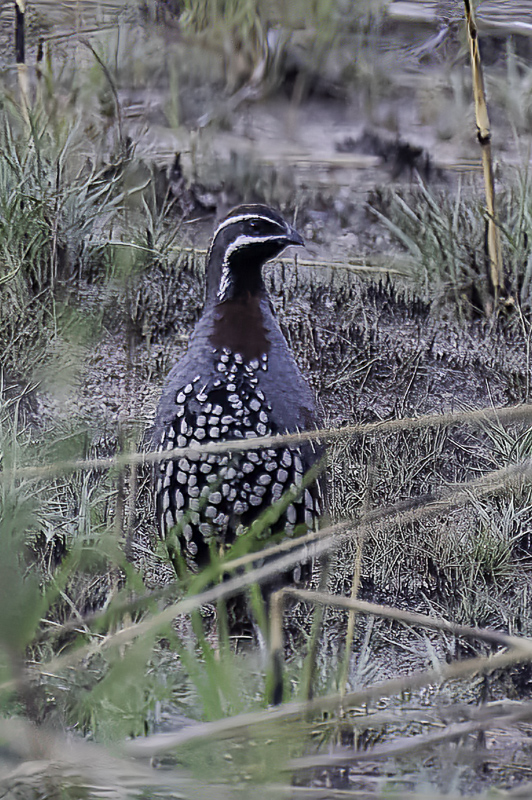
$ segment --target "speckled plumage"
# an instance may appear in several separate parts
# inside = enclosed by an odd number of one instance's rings
[[[314,399],[297,366],[278,325],[262,280],[261,268],[264,261],[281,252],[288,244],[302,244],[302,238],[275,212],[263,206],[238,206],[217,228],[207,259],[207,287],[205,308],[190,339],[187,354],[169,373],[158,408],[153,444],[162,451],[177,447],[194,449],[209,442],[279,434],[315,427]],[[156,508],[162,537],[175,527],[184,557],[191,567],[208,563],[211,542],[225,548],[257,518],[291,488],[301,487],[300,493],[271,527],[272,532],[284,531],[289,537],[293,532],[314,527],[322,510],[317,484],[302,489],[303,476],[319,456],[309,444],[298,447],[283,447],[222,454],[193,453],[175,460],[162,461],[156,468]]]

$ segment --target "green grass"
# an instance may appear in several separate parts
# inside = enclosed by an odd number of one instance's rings
[[[51,131],[45,114],[37,112],[30,118],[31,129],[9,108],[5,107],[0,132],[1,149],[0,166],[0,260],[2,264],[2,280],[0,337],[3,347],[2,368],[5,380],[32,381],[51,357],[60,335],[76,329],[76,336],[80,331],[80,320],[73,318],[68,309],[69,296],[72,286],[87,276],[96,229],[100,236],[106,226],[110,228],[116,207],[121,201],[121,193],[113,182],[104,177],[103,171],[81,164],[79,149],[82,132],[75,124],[60,131],[57,136]]]
[[[481,198],[476,189],[459,183],[456,192],[431,188],[422,184],[415,190],[384,192],[372,203],[372,211],[390,231],[395,239],[410,257],[412,282],[416,290],[426,296],[440,298],[445,302],[451,301],[459,313],[470,316],[473,311],[481,312],[487,307],[491,291],[488,278],[487,259],[484,246],[486,219]],[[531,225],[532,198],[529,177],[526,170],[509,170],[505,190],[499,194],[498,208],[506,283],[506,301],[521,307],[528,320],[532,304],[530,255],[529,248]]]

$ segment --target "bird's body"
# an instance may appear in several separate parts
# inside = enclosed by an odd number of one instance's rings
[[[302,244],[302,238],[277,213],[263,206],[242,206],[232,211],[216,230],[207,260],[207,291],[204,311],[189,341],[187,354],[169,373],[158,408],[154,437],[157,449],[196,448],[213,441],[238,440],[305,430],[315,426],[314,399],[296,364],[276,320],[261,275],[262,264],[290,244]],[[207,564],[212,545],[224,549],[291,488],[300,490],[298,495],[269,527],[269,532],[290,535],[300,526],[313,528],[321,511],[317,484],[302,487],[303,476],[319,457],[310,444],[294,447],[284,446],[218,454],[189,452],[185,457],[160,462],[156,470],[156,502],[160,533],[165,537],[175,528],[184,558],[191,567]]]

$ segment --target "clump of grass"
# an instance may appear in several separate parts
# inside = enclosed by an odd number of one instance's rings
[[[392,233],[411,258],[411,277],[416,290],[423,296],[452,299],[459,311],[463,312],[474,304],[481,307],[486,293],[485,255],[483,249],[484,227],[482,216],[481,201],[465,198],[463,191],[459,190],[454,197],[446,190],[435,190],[421,184],[418,190],[410,192],[394,191],[381,193],[371,205],[371,210]]]
[[[132,326],[138,341],[159,342],[170,335],[183,340],[196,320],[203,301],[203,257],[192,248],[182,247],[187,235],[181,216],[174,209],[176,198],[167,194],[162,198],[157,196],[153,172],[142,197],[142,208],[127,225],[127,241],[122,243],[115,240],[105,248],[105,260],[108,267],[107,275],[109,292],[107,311],[114,314],[116,323],[123,325],[124,319]]]
[[[529,129],[531,120],[530,107],[530,101],[532,94],[532,72],[528,60],[517,55],[514,38],[510,36],[505,41],[505,74],[495,72],[489,76],[488,84],[493,106],[504,111],[505,116],[510,120],[515,130],[519,133],[526,133]]]
[[[62,324],[60,308],[74,283],[85,275],[89,264],[93,240],[105,224],[110,224],[115,208],[120,201],[117,187],[95,168],[76,165],[75,150],[82,132],[74,125],[56,139],[51,132],[45,116],[37,111],[31,119],[31,131],[27,136],[22,123],[12,110],[3,114],[0,129],[0,260],[2,264],[0,306],[0,341],[3,373],[11,378],[28,380],[45,363],[52,351]]]
[[[411,278],[416,290],[424,296],[452,301],[459,314],[470,317],[472,312],[485,310],[490,304],[491,290],[485,242],[487,221],[481,198],[472,187],[468,188],[460,182],[454,194],[445,189],[432,188],[420,183],[417,189],[384,191],[377,194],[371,205],[372,212],[392,233],[411,258]],[[529,245],[532,232],[532,190],[527,170],[521,170],[512,175],[507,188],[499,193],[499,221],[507,296],[510,307],[517,303],[528,316],[532,310],[532,258]]]

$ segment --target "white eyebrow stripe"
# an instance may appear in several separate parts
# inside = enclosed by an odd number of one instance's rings
[[[244,234],[240,234],[225,250],[223,266],[227,265],[230,257],[235,251],[246,246],[246,244],[252,244],[263,243],[280,238],[279,235],[273,234],[262,236],[252,236]]]
[[[250,214],[243,214],[230,217],[222,222],[215,231],[213,237],[213,241],[220,231],[226,227],[235,223],[248,220],[262,220],[278,226],[281,230],[285,230],[281,224],[275,220],[262,215],[249,213]]]

